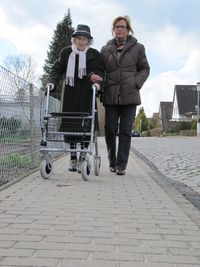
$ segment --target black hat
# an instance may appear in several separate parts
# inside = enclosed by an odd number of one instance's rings
[[[93,37],[91,35],[89,26],[80,24],[77,26],[77,28],[73,34],[72,33],[72,37],[79,35],[85,36],[90,38],[93,39]]]

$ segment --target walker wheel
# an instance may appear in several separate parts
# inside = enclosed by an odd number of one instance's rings
[[[94,172],[96,176],[99,176],[100,172],[101,161],[101,157],[98,155],[97,154],[94,158]]]
[[[41,176],[45,179],[47,179],[51,176],[53,167],[52,162],[50,159],[46,160],[48,159],[44,159],[41,161],[40,168],[40,172]]]
[[[88,159],[87,159],[83,161],[81,165],[81,172],[83,180],[88,181],[89,179],[89,178],[91,171],[91,167],[90,163]]]

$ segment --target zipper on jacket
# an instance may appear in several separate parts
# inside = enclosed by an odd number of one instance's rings
[[[121,91],[120,93],[121,89],[120,91],[121,87],[121,69],[118,56],[114,53],[112,53],[113,55],[113,57],[116,61],[118,68],[118,69],[120,73],[120,85],[119,83],[120,86],[118,94],[118,105],[120,101],[120,99]]]
[[[118,105],[120,101],[121,89],[122,85],[121,76],[121,69],[119,64],[117,65],[120,67],[118,67],[120,74],[120,86],[118,96]]]

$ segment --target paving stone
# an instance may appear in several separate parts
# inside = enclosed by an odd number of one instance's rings
[[[61,264],[60,267],[67,267],[65,266],[70,267],[117,267],[117,263],[114,261],[115,262],[109,261],[100,260],[98,261],[95,260],[85,261],[68,260],[64,259]]]
[[[27,267],[52,267],[57,266],[57,265],[59,261],[58,259],[54,259],[40,258],[25,258],[19,257],[6,257],[0,262],[0,266],[6,266],[6,267],[10,266]]]

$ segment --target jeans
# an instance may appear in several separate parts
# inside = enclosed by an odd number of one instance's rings
[[[108,155],[109,165],[113,167],[125,169],[127,165],[128,161],[129,154],[131,141],[131,134],[135,117],[136,111],[136,105],[132,104],[130,105],[115,105],[105,106],[105,137],[107,148]],[[116,135],[118,127],[119,122],[119,138],[117,154],[116,153]]]

